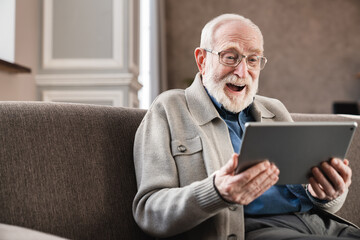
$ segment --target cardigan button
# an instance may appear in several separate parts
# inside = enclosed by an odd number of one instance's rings
[[[237,240],[237,236],[234,234],[232,234],[228,236],[227,239],[230,240]]]
[[[184,152],[187,150],[185,146],[183,145],[179,145],[177,148],[178,151],[183,153]]]
[[[235,211],[237,210],[237,206],[229,206],[228,208],[230,209],[228,210]]]

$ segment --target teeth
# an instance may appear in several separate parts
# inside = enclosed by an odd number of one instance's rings
[[[246,86],[244,85],[239,85],[241,86],[230,83],[228,83],[227,85],[231,90],[235,91],[239,91],[244,90],[242,89]]]

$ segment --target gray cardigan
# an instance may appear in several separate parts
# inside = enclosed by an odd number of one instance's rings
[[[222,120],[204,88],[199,73],[190,87],[185,90],[170,90],[160,95],[151,106],[141,124],[136,134],[134,148],[134,158],[138,189],[133,204],[133,212],[135,220],[142,229],[149,234],[162,238],[177,236],[172,239],[198,239],[210,240],[226,239],[229,235],[234,234],[240,239],[244,239],[244,220],[243,207],[239,205],[231,205],[221,199],[214,189],[213,180],[213,173],[226,163],[231,157],[233,150],[226,123]],[[291,116],[282,103],[277,100],[256,95],[251,111],[256,121],[292,121]],[[325,205],[317,203],[317,206],[328,211],[333,212],[339,209],[345,200],[345,195]]]

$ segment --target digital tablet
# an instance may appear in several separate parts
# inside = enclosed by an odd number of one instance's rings
[[[308,183],[308,177],[310,176],[312,167],[317,166],[322,162],[329,160],[334,157],[344,159],[352,139],[357,126],[357,122],[278,122],[270,123],[250,122],[245,124],[245,130],[240,151],[236,173],[241,172],[254,165],[266,159],[276,164],[280,171],[278,185],[285,184],[303,184]]]

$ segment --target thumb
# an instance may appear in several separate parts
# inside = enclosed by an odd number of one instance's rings
[[[225,175],[232,174],[233,174],[237,166],[238,162],[238,154],[234,153],[233,154],[230,160],[224,165],[223,170],[225,174]]]

